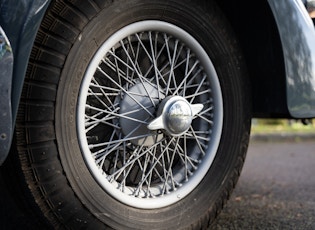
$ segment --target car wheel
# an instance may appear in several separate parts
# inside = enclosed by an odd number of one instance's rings
[[[82,227],[96,229],[106,226],[116,229],[156,229],[205,228],[212,223],[231,193],[240,174],[248,145],[250,122],[249,89],[243,62],[235,37],[221,13],[211,1],[172,1],[156,0],[96,1],[53,1],[44,19],[36,40],[29,65],[17,121],[16,140],[21,172],[36,203],[46,217],[53,225],[74,228]]]

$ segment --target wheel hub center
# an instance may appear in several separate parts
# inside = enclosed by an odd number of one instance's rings
[[[118,121],[121,127],[121,131],[125,137],[129,139],[135,145],[149,146],[153,145],[156,141],[162,138],[161,134],[159,134],[154,130],[149,130],[146,125],[154,118],[155,108],[159,102],[159,98],[163,98],[165,97],[160,91],[159,93],[155,86],[148,83],[138,83],[130,88],[127,92],[122,98],[118,97],[116,99],[120,105],[120,109],[119,111],[120,117]]]
[[[151,122],[148,126],[148,129],[151,130],[164,129],[169,135],[174,136],[179,136],[186,132],[190,127],[192,122],[195,115],[200,112],[203,108],[203,104],[191,104],[184,98],[180,96],[172,96],[165,98],[162,102],[159,107],[158,113],[158,117]]]

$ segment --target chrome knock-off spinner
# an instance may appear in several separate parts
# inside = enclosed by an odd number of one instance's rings
[[[172,96],[165,98],[159,106],[157,118],[150,122],[151,123],[147,126],[149,130],[156,130],[161,129],[166,131],[169,135],[174,136],[179,136],[186,132],[189,129],[193,119],[203,108],[203,104],[191,104],[184,98],[180,96]]]

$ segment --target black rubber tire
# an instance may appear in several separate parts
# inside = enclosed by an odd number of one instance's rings
[[[24,86],[16,127],[16,145],[20,163],[16,165],[23,174],[20,178],[27,182],[26,192],[30,192],[35,202],[52,225],[57,228],[74,228],[101,229],[107,227],[118,229],[205,229],[212,223],[229,197],[240,175],[247,149],[251,118],[249,88],[243,61],[234,36],[228,24],[213,1],[167,0],[119,0],[115,1],[87,0],[57,1],[52,2],[42,24],[33,49]],[[76,126],[76,108],[81,82],[89,62],[98,48],[111,34],[130,23],[148,19],[162,20],[175,24],[194,36],[207,52],[217,72],[221,85],[224,113],[222,134],[220,144],[212,166],[198,187],[182,200],[170,206],[151,210],[139,209],[122,204],[106,193],[94,179],[84,161],[78,141]]]

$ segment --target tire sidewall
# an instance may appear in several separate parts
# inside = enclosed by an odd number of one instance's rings
[[[218,202],[222,200],[222,195],[230,182],[224,179],[231,177],[234,167],[240,168],[239,156],[245,154],[241,143],[245,143],[244,130],[249,129],[244,125],[247,119],[241,108],[243,101],[242,80],[234,78],[241,73],[236,66],[231,65],[233,58],[232,41],[229,41],[225,30],[217,29],[220,25],[215,21],[208,23],[210,12],[203,17],[199,17],[203,6],[189,7],[198,4],[187,1],[138,1],[123,1],[115,2],[109,7],[105,9],[88,23],[76,40],[66,60],[62,73],[58,89],[56,104],[56,134],[59,156],[69,183],[76,195],[87,209],[103,222],[112,227],[117,228],[141,229],[158,224],[160,228],[169,228],[173,226],[188,226],[211,210],[215,210]],[[224,117],[222,137],[215,160],[204,179],[196,189],[183,199],[173,205],[157,210],[145,210],[128,207],[108,195],[94,179],[84,161],[78,141],[76,122],[77,104],[81,83],[88,65],[99,47],[114,33],[128,24],[146,19],[166,21],[175,24],[194,36],[207,52],[215,67],[221,84],[224,107],[224,114],[231,114],[241,120],[232,119],[227,116]]]

